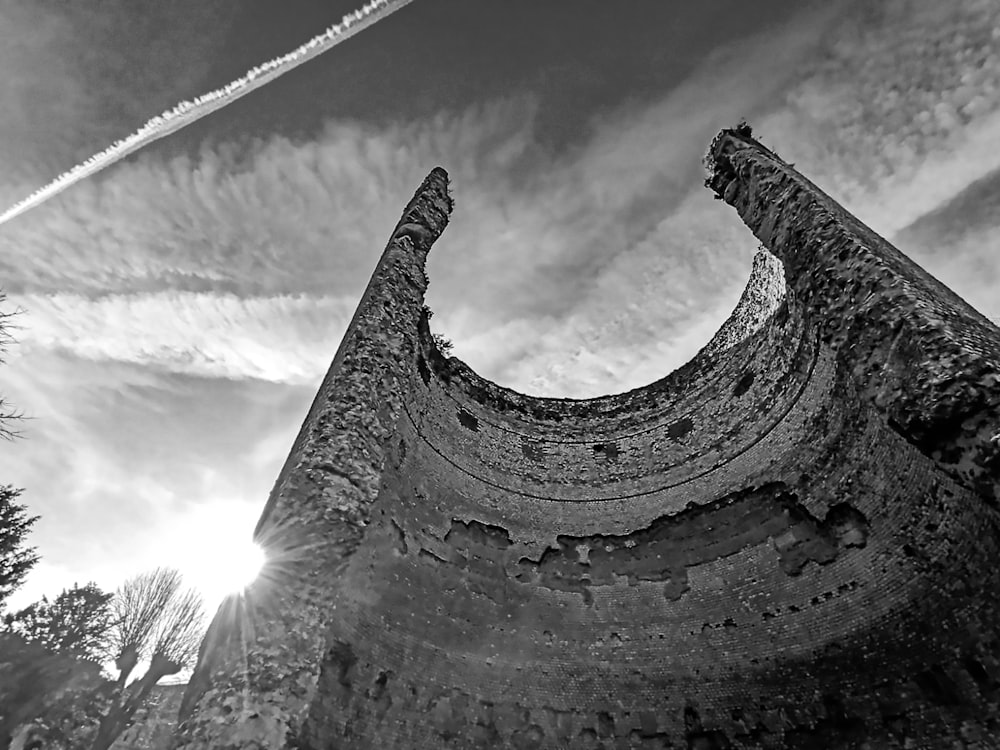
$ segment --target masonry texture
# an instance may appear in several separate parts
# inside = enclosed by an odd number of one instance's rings
[[[157,685],[153,689],[147,702],[137,712],[131,725],[112,743],[111,750],[166,750],[169,745],[186,685]]]
[[[696,750],[751,748],[1000,748],[1000,446],[1000,330],[740,128],[718,134],[707,155],[708,187],[734,208],[762,243],[747,289],[729,320],[692,361],[646,388],[588,400],[534,398],[495,385],[436,348],[423,306],[425,255],[447,222],[451,206],[444,170],[434,169],[404,211],[266,506],[257,531],[271,562],[243,600],[226,602],[213,622],[181,709],[175,748],[401,748],[685,748]]]

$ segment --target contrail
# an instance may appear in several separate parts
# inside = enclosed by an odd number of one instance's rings
[[[371,0],[359,9],[343,17],[341,22],[330,27],[293,51],[255,67],[242,76],[223,87],[200,96],[193,101],[183,101],[161,115],[153,117],[131,135],[83,161],[0,214],[0,225],[36,207],[78,182],[98,172],[152,142],[171,134],[221,108],[319,55],[413,1],[409,0]]]

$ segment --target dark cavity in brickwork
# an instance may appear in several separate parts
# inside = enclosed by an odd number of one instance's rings
[[[851,580],[838,585],[836,591],[827,591],[818,596],[812,597],[809,604],[816,606],[823,604],[833,599],[844,595],[857,589],[859,586],[858,580]],[[770,620],[783,614],[783,608],[778,607],[773,611],[762,611],[761,616],[764,621]],[[784,611],[793,614],[800,612],[802,608],[791,603]]]
[[[689,588],[686,568],[735,554],[743,549],[772,539],[783,571],[790,576],[799,575],[808,563],[829,564],[846,548],[865,546],[868,532],[868,521],[860,511],[844,503],[833,506],[823,520],[815,518],[784,483],[772,483],[730,494],[704,506],[693,506],[677,514],[659,517],[647,527],[625,535],[557,536],[555,546],[547,547],[537,559],[522,557],[517,564],[516,580],[557,590],[580,593],[588,603],[592,600],[590,586],[614,584],[622,576],[634,585],[642,581],[664,583],[664,597],[677,601]]]
[[[595,458],[611,460],[617,460],[619,455],[619,450],[616,443],[600,443],[592,445],[592,448]]]
[[[969,655],[962,658],[962,664],[964,668],[973,679],[980,690],[984,692],[992,690],[999,686],[1000,684],[993,680],[981,661],[973,656]]]
[[[732,393],[734,397],[740,397],[748,391],[754,381],[755,375],[753,371],[746,371],[737,382]]]
[[[417,369],[425,385],[429,385],[431,377],[431,374],[426,361],[422,355],[418,355],[417,360]]]
[[[689,418],[685,417],[669,425],[667,429],[667,433],[670,438],[679,439],[688,434],[694,427],[693,421]]]
[[[479,422],[476,417],[464,409],[458,411],[458,418],[461,425],[467,429],[474,431],[478,431],[479,427]]]

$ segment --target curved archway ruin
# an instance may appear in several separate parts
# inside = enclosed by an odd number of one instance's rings
[[[271,557],[270,570],[240,601],[223,606],[212,625],[183,705],[177,748],[758,748],[949,747],[997,736],[1000,699],[1000,444],[1000,329],[854,217],[740,127],[719,133],[708,152],[708,187],[734,208],[763,244],[745,293],[729,320],[693,361],[645,388],[589,400],[533,398],[494,385],[435,347],[423,308],[425,255],[448,221],[451,205],[445,171],[433,170],[411,200],[390,240],[264,510],[256,535]]]

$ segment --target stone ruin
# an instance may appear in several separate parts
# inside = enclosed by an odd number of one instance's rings
[[[427,323],[425,258],[453,208],[445,170],[434,169],[415,193],[389,241],[263,511],[256,533],[270,560],[265,572],[243,598],[227,601],[214,620],[183,702],[174,747],[183,750],[367,748],[733,748],[1000,748],[1000,329],[739,127],[719,133],[709,150],[707,187],[734,208],[763,245],[744,294],[729,320],[691,362],[642,389],[585,400],[528,397],[488,381],[437,348]]]

